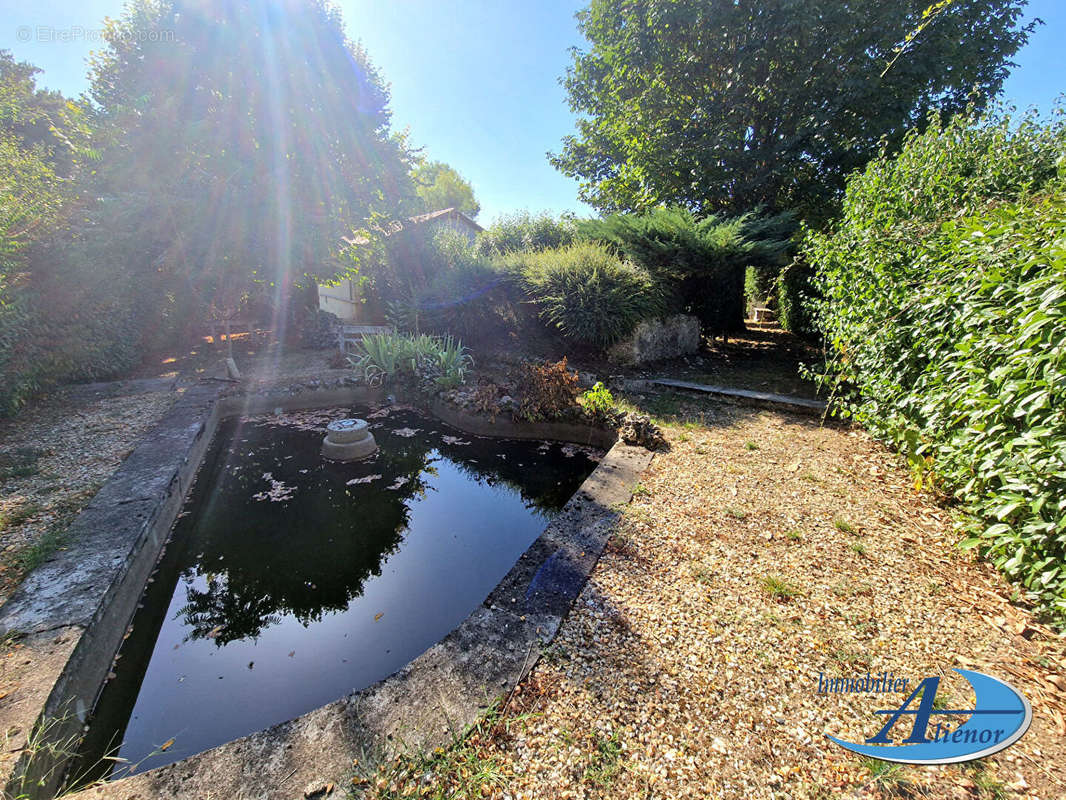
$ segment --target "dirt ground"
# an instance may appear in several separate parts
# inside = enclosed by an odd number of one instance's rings
[[[456,747],[411,771],[409,765],[388,765],[365,788],[368,796],[486,796],[520,798],[804,798],[854,797],[1066,798],[1066,687],[1063,640],[1010,600],[1011,590],[989,567],[956,548],[950,517],[931,497],[915,494],[898,459],[859,430],[822,426],[814,419],[666,395],[629,398],[666,421],[670,450],[657,455],[605,554],[551,647],[498,715]],[[906,694],[818,694],[818,678],[890,674],[916,683],[927,676],[943,676],[938,699],[953,708],[973,708],[973,693],[954,667],[984,671],[1017,687],[1033,705],[1033,726],[1016,746],[970,765],[917,767],[859,758],[824,738],[826,734],[861,743],[884,724],[873,710],[902,704]]]

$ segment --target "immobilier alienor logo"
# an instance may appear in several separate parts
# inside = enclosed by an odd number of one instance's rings
[[[975,697],[974,709],[937,708],[936,699],[941,677],[927,677],[919,682],[899,707],[875,710],[873,713],[887,718],[878,733],[861,743],[849,742],[827,735],[831,741],[849,750],[869,757],[906,764],[942,764],[964,762],[984,757],[1002,750],[1016,742],[1029,728],[1032,718],[1031,705],[1017,690],[999,679],[975,671],[955,669],[972,687]],[[906,691],[910,681],[886,672],[875,676],[827,678],[819,672],[818,694],[849,693],[882,693]],[[894,728],[903,719],[902,730],[913,717],[910,733],[898,743],[889,738]],[[947,717],[932,726],[933,717]]]

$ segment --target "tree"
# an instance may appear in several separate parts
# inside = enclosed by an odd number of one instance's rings
[[[437,161],[423,161],[412,172],[418,197],[425,212],[431,212],[450,208],[454,208],[471,217],[476,217],[481,207],[475,198],[472,186],[454,169],[445,163]]]
[[[577,15],[580,29],[592,46],[576,51],[564,82],[572,109],[579,114],[576,135],[565,137],[561,152],[549,158],[558,169],[581,180],[580,197],[604,211],[643,210],[661,204],[679,204],[699,213],[740,212],[762,205],[772,210],[797,207],[809,218],[829,209],[841,196],[844,176],[878,154],[883,140],[894,149],[909,128],[922,128],[933,109],[947,119],[973,105],[980,110],[1000,88],[1015,55],[1034,26],[1018,23],[1026,0],[961,0],[939,8],[932,23],[922,25],[928,0],[869,0],[858,5],[846,0],[769,0],[709,3],[704,0],[594,0]],[[905,44],[907,56],[884,68]]]
[[[411,195],[408,154],[403,139],[389,134],[388,92],[363,50],[346,39],[338,12],[324,0],[135,0],[121,20],[108,22],[104,35],[108,48],[91,62],[91,95],[104,138],[99,193],[111,199],[108,219],[98,230],[125,232],[125,257],[136,260],[157,301],[166,295],[184,299],[200,317],[209,306],[231,310],[254,287],[268,287],[282,308],[292,287],[309,276],[333,277],[347,268],[335,258],[345,236],[374,214],[392,215],[400,202]]]

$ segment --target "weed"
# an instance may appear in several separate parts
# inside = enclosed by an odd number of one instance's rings
[[[33,542],[12,553],[5,554],[5,559],[19,580],[46,562],[59,550],[66,546],[69,541],[68,527],[77,513],[65,505],[58,505],[54,507],[60,511],[59,517]]]
[[[580,403],[588,415],[594,419],[607,421],[613,413],[615,401],[612,394],[602,382],[596,382],[592,388],[584,392],[580,398]]]
[[[748,513],[736,507],[726,507],[724,511],[726,515],[738,520],[744,520],[748,518]]]
[[[622,769],[622,746],[619,734],[616,730],[608,737],[596,731],[592,735],[593,752],[589,764],[584,773],[583,780],[601,788],[606,788],[612,783]]]
[[[954,701],[951,695],[948,692],[942,691],[938,691],[933,701],[933,708],[936,710],[944,710],[950,708]]]
[[[858,529],[848,521],[842,518],[838,517],[833,520],[834,527],[841,532],[856,536],[860,535]]]
[[[861,541],[857,541],[850,544],[850,549],[857,554],[864,557],[867,553],[867,549],[865,544]]]
[[[750,440],[745,442],[745,448],[750,451],[755,451],[760,449],[758,444]]]
[[[695,568],[693,572],[694,577],[697,582],[708,585],[712,585],[716,576],[716,574],[708,567],[700,565]]]
[[[795,529],[787,531],[786,535],[787,539],[794,542],[802,540],[802,535],[800,531]]]
[[[803,594],[802,590],[794,586],[785,580],[772,575],[765,575],[761,580],[762,588],[773,598],[777,600],[788,601]]]
[[[10,528],[19,526],[40,512],[42,507],[36,503],[31,502],[22,504],[13,510],[0,515],[0,531]]]
[[[900,764],[893,763],[871,758],[861,758],[862,766],[870,773],[870,783],[882,789],[890,791],[900,789],[908,782]]]
[[[1005,783],[997,778],[988,768],[986,762],[979,760],[965,765],[964,769],[977,787],[979,797],[991,800],[1003,800],[1009,795]]]
[[[493,703],[482,718],[468,727],[449,748],[438,748],[430,753],[418,753],[401,755],[378,765],[374,771],[368,772],[360,764],[356,765],[357,773],[352,779],[353,786],[372,790],[367,796],[382,800],[397,800],[413,796],[442,800],[497,795],[504,786],[503,774],[496,759],[484,754],[484,747],[501,728],[526,717],[504,720],[498,703]]]
[[[633,490],[633,497],[651,497],[651,491],[641,483],[638,483]]]

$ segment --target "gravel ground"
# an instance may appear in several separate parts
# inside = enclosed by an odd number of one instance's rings
[[[46,558],[55,548],[64,546],[63,531],[144,435],[161,418],[177,396],[175,392],[167,391],[112,397],[89,402],[62,394],[0,424],[0,604],[7,598],[27,570]]]
[[[928,496],[915,494],[899,460],[863,433],[785,414],[669,397],[656,399],[656,408],[673,407],[669,452],[657,455],[611,543],[553,644],[497,717],[450,751],[414,768],[392,765],[355,781],[368,795],[529,798],[629,798],[1025,797],[1047,799],[1066,797],[1066,688],[1063,640],[1010,601],[1010,588],[988,567],[955,548],[950,516]],[[818,695],[817,678],[889,672],[916,682],[929,675],[944,675],[938,697],[972,708],[972,692],[951,667],[976,668],[1008,681],[1031,700],[1033,727],[1017,745],[973,765],[908,768],[860,758],[825,740],[825,733],[860,742],[880,727],[872,710],[901,704],[906,695]]]

